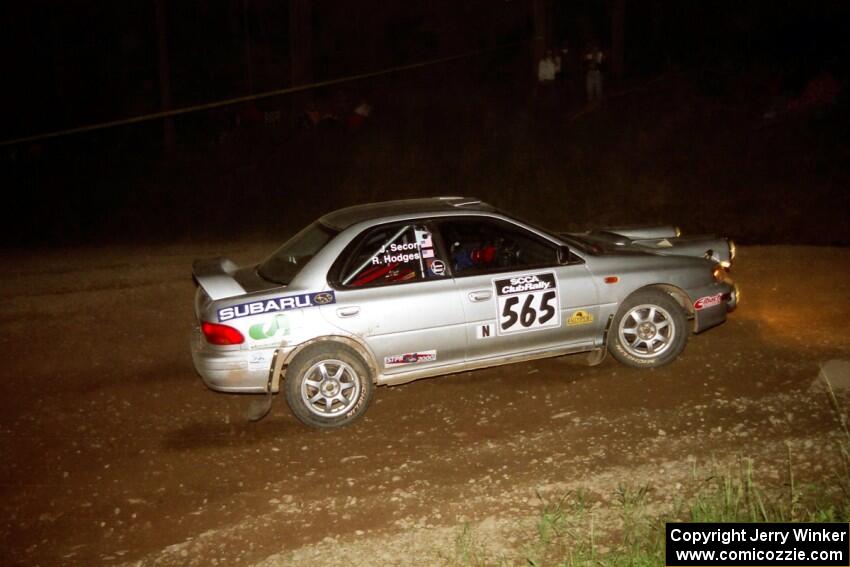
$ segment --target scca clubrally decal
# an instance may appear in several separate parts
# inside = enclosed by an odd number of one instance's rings
[[[333,291],[327,291],[286,296],[245,303],[224,308],[218,310],[218,318],[220,322],[245,317],[308,307],[324,305],[335,303],[335,296]]]

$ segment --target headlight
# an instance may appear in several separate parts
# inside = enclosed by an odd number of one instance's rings
[[[720,282],[724,281],[725,277],[725,270],[720,264],[713,269],[713,276],[716,281]]]

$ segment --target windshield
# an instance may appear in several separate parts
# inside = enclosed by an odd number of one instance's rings
[[[588,241],[585,237],[587,235],[582,235],[571,233],[564,233],[560,232],[556,233],[512,214],[505,213],[504,211],[498,211],[503,215],[514,220],[522,223],[554,238],[565,242],[571,247],[593,255],[598,255],[601,251],[596,244]]]
[[[300,271],[338,232],[323,225],[318,222],[314,222],[296,234],[285,243],[258,266],[258,274],[264,279],[285,285],[289,284]]]
[[[588,234],[564,233],[557,233],[557,236],[563,241],[567,243],[570,247],[575,248],[592,255],[599,255],[604,252],[604,248],[597,243],[588,238]]]

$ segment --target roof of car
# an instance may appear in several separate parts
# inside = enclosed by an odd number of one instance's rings
[[[477,199],[464,197],[452,196],[446,197],[421,198],[380,202],[354,206],[334,211],[323,216],[320,220],[325,225],[339,230],[343,230],[359,222],[375,220],[399,215],[441,213],[460,210],[471,211],[483,211],[490,212],[495,211],[494,207]]]

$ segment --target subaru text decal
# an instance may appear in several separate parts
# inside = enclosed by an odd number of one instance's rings
[[[320,305],[335,303],[335,296],[333,291],[309,293],[279,297],[251,302],[223,308],[218,310],[218,320],[222,322],[243,317],[290,310]]]

